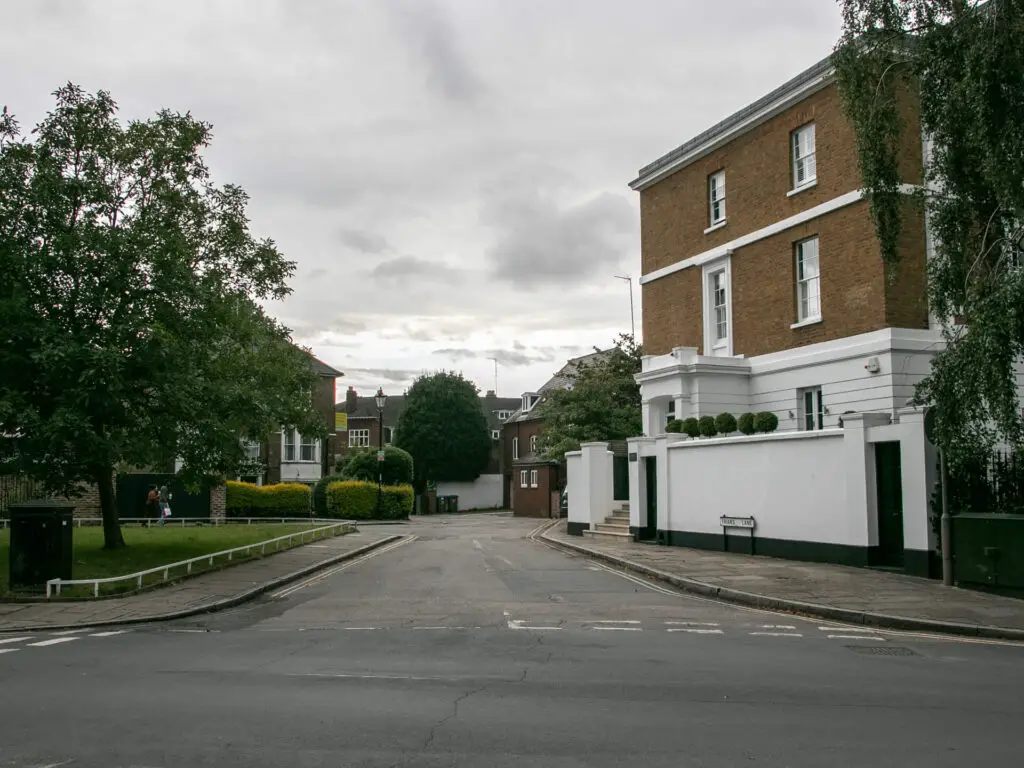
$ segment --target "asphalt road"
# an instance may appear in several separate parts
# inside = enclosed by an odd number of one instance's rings
[[[179,624],[66,634],[0,635],[0,766],[23,767],[320,766],[609,766],[792,767],[1020,765],[1024,743],[1019,706],[1024,697],[1024,647],[865,631],[685,597],[528,540],[535,522],[483,515],[428,519],[398,529],[416,538],[232,611]]]

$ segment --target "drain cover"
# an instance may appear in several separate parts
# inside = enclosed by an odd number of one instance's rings
[[[846,647],[855,652],[863,655],[880,656],[915,656],[920,655],[908,648],[896,646],[864,645],[850,645]]]

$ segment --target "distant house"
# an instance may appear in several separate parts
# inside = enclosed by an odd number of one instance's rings
[[[283,430],[273,433],[267,442],[249,442],[246,446],[248,457],[257,471],[240,479],[262,485],[283,482],[294,482],[313,484],[330,472],[338,438],[334,430],[335,418],[336,380],[344,374],[309,354],[311,364],[317,375],[317,382],[313,394],[313,405],[330,431],[326,439],[309,438],[294,430]]]
[[[501,478],[501,430],[503,424],[520,406],[520,398],[498,397],[494,391],[488,390],[480,399],[481,407],[485,415],[492,440],[491,458],[481,477],[472,483],[440,483],[438,489],[439,495],[459,495],[460,508],[498,508],[502,505]],[[343,401],[336,403],[335,410],[340,417],[337,421],[334,464],[354,449],[376,449],[380,444],[381,419],[373,396],[361,396],[350,386]],[[394,442],[399,420],[406,407],[407,398],[403,395],[387,395],[383,417],[383,443],[386,447]]]
[[[540,436],[544,428],[544,421],[539,415],[538,407],[551,391],[571,388],[574,374],[582,363],[596,362],[609,353],[604,350],[569,360],[558,372],[535,392],[525,392],[517,403],[518,407],[505,423],[502,432],[502,472],[504,505],[513,510],[514,516],[533,517],[558,517],[560,508],[559,495],[565,484],[564,468],[560,462],[546,460],[538,451]]]

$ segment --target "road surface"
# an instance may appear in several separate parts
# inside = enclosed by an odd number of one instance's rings
[[[947,766],[1020,764],[1024,738],[1019,710],[1024,693],[1024,647],[884,633],[736,607],[690,597],[529,540],[535,522],[491,514],[420,520],[395,529],[409,536],[397,545],[327,571],[235,610],[183,622],[134,628],[0,635],[0,767],[101,768],[355,766],[603,767],[868,766]]]

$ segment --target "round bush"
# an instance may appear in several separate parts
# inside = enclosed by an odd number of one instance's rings
[[[717,433],[717,429],[714,416],[702,416],[699,420],[699,434],[704,437],[714,437]]]
[[[682,432],[693,438],[697,438],[700,434],[699,422],[697,418],[693,417],[683,420]]]
[[[380,489],[380,499],[378,503],[378,488],[376,483],[354,480],[333,481],[327,486],[327,517],[346,519],[405,519],[411,514],[413,506],[413,487],[407,484],[385,486]]]
[[[678,419],[672,419],[667,423],[666,428],[666,433],[677,434],[683,432],[683,422]]]
[[[754,418],[754,426],[756,431],[762,433],[770,433],[775,431],[778,426],[778,417],[772,412],[758,412]]]
[[[740,415],[737,422],[737,427],[739,431],[745,435],[749,435],[754,434],[755,430],[754,422],[755,418],[754,413],[747,412]]]
[[[361,480],[376,483],[381,472],[383,485],[397,485],[413,483],[413,458],[408,452],[396,447],[386,447],[384,451],[384,462],[378,462],[375,450],[366,450],[353,453],[344,464],[341,474],[344,479]]]
[[[731,413],[725,412],[718,415],[715,419],[716,430],[719,434],[727,435],[737,431],[737,420]]]

